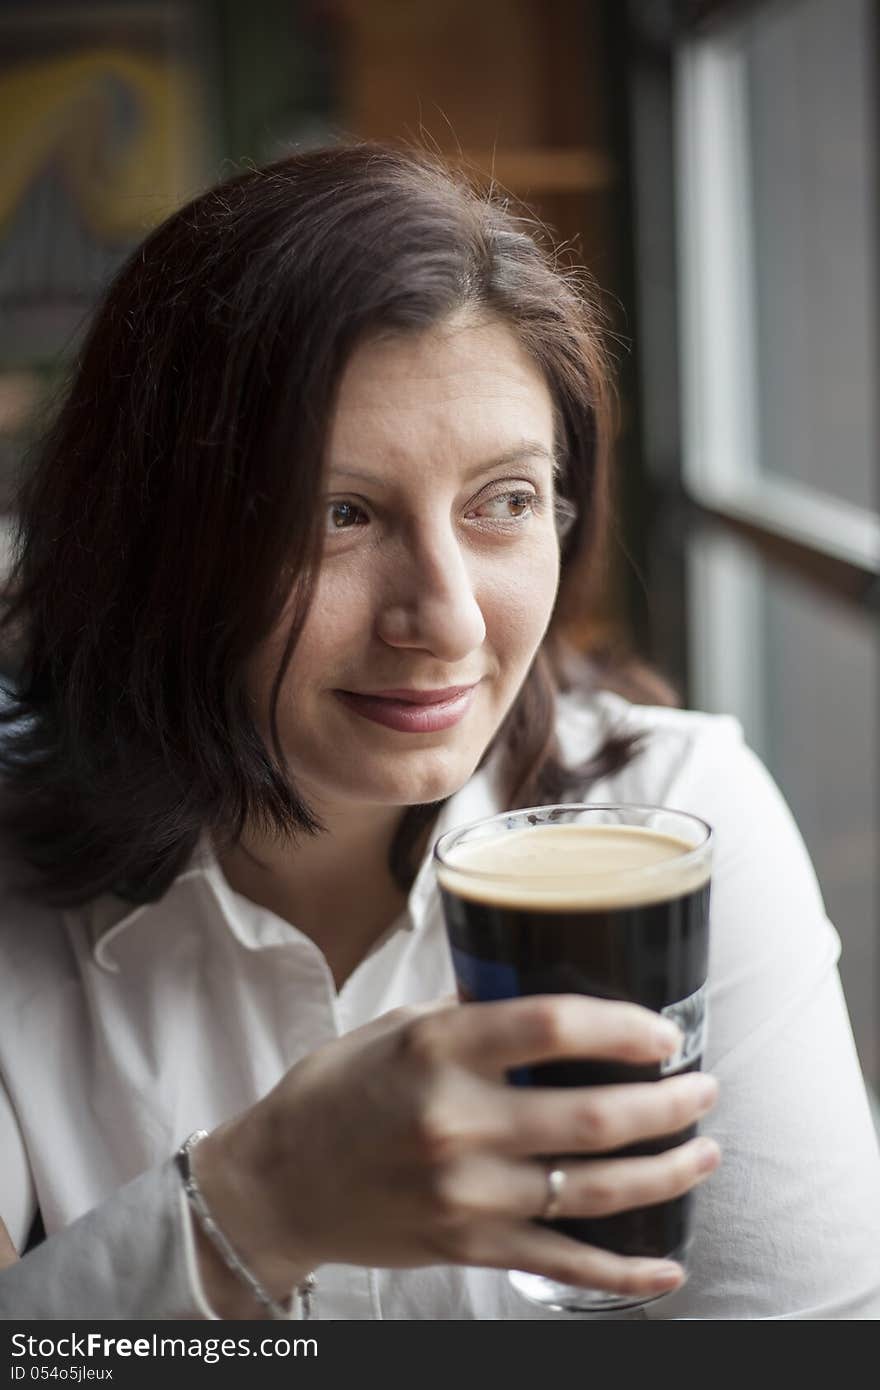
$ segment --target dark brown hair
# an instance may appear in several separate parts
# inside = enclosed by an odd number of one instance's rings
[[[556,799],[631,757],[633,741],[611,737],[588,767],[564,768],[554,733],[556,693],[565,675],[559,625],[589,602],[608,530],[608,457],[612,407],[600,319],[584,275],[559,268],[534,225],[420,152],[352,142],[288,157],[214,187],[175,213],[136,250],[111,284],[81,349],[68,394],[30,470],[20,503],[17,559],[2,630],[21,635],[20,677],[2,746],[4,832],[46,900],[74,905],[109,890],[136,901],[159,897],[186,863],[203,828],[230,844],[249,822],[282,834],[317,833],[321,828],[285,768],[276,720],[280,683],[304,622],[320,557],[323,442],[341,372],[354,347],[371,333],[418,333],[464,307],[507,323],[545,373],[557,415],[564,531],[560,591],[553,625],[500,732],[510,807]],[[246,696],[246,669],[256,645],[270,632],[293,591],[295,615],[272,693],[269,747],[256,729]],[[399,883],[411,879],[413,854],[437,805],[407,809],[390,856]]]

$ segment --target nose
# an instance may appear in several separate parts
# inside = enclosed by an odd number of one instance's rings
[[[481,646],[486,636],[485,623],[465,554],[452,528],[440,532],[432,528],[431,534],[412,539],[405,547],[405,555],[397,546],[389,556],[389,583],[385,601],[381,605],[377,626],[378,635],[388,646],[426,650],[447,664],[459,661]]]

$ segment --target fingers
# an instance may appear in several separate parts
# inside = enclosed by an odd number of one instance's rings
[[[683,1281],[683,1271],[669,1260],[625,1257],[572,1240],[534,1222],[544,1209],[547,1197],[547,1166],[539,1162],[525,1163],[477,1158],[447,1171],[432,1214],[439,1222],[443,1255],[456,1262],[528,1271],[559,1282],[637,1296],[671,1291]],[[711,1174],[720,1162],[720,1152],[713,1140],[697,1139],[656,1156],[631,1159],[602,1159],[562,1164],[565,1180],[557,1199],[556,1216],[566,1218],[597,1218],[678,1198]],[[511,1215],[527,1219],[510,1221]]]
[[[537,997],[509,1002],[513,1006],[473,1005],[410,1016],[400,1035],[400,1046],[417,1072],[419,1095],[418,1115],[414,1130],[425,1153],[432,1161],[469,1150],[489,1149],[509,1156],[606,1153],[632,1143],[676,1133],[694,1124],[716,1102],[717,1082],[698,1072],[648,1082],[556,1088],[500,1086],[496,1075],[498,1056],[503,1055],[505,1064],[536,1054],[536,1042],[520,1043],[519,1059],[506,1034],[512,1020],[526,1030],[538,1020],[553,1018],[564,1031],[564,1047],[577,1046],[581,1056],[592,1046],[594,1055],[607,1048],[608,1055],[635,1054],[634,1038],[657,1049],[656,1015],[634,1006],[569,996]],[[477,1066],[470,1050],[482,1041],[485,1050]],[[485,1055],[496,1044],[495,1062],[489,1067]],[[504,1041],[498,1046],[499,1020]],[[563,1005],[548,1012],[546,1004]]]
[[[653,1157],[615,1160],[598,1160],[583,1167],[576,1165],[572,1173],[570,1192],[566,1181],[558,1204],[559,1214],[564,1216],[569,1205],[576,1211],[586,1204],[592,1215],[601,1216],[652,1205],[682,1196],[711,1175],[721,1163],[721,1152],[715,1141],[705,1137],[698,1138]]]
[[[656,1155],[632,1158],[558,1161],[551,1164],[564,1172],[564,1181],[555,1203],[554,1218],[596,1218],[676,1199],[706,1179],[720,1164],[720,1150],[714,1140],[698,1138]],[[488,1155],[474,1155],[435,1171],[432,1182],[429,1218],[437,1219],[452,1229],[458,1224],[462,1229],[490,1218],[540,1219],[547,1204],[549,1162],[496,1159]]]
[[[412,1042],[425,1053],[457,1060],[484,1074],[495,1075],[518,1066],[568,1058],[612,1059],[634,1063],[654,1062],[672,1054],[682,1041],[677,1028],[654,1012],[637,1005],[577,995],[539,995],[510,1000],[437,1009],[413,1019],[409,1027]]]
[[[485,1267],[530,1272],[561,1283],[640,1297],[670,1292],[685,1281],[682,1267],[669,1260],[640,1257],[625,1257],[570,1238],[548,1228],[529,1222],[514,1223],[500,1218],[471,1224],[457,1240],[436,1242],[436,1252],[443,1261]]]
[[[691,1073],[654,1082],[575,1088],[510,1088],[500,1099],[498,1144],[505,1153],[522,1155],[604,1153],[638,1141],[676,1133],[693,1124],[714,1106],[719,1090],[713,1077],[700,1073]]]
[[[684,1282],[684,1272],[679,1264],[666,1260],[622,1256],[580,1243],[540,1226],[514,1227],[503,1225],[484,1238],[485,1249],[479,1262],[484,1266],[511,1269],[537,1274],[557,1282],[642,1298],[672,1292]]]
[[[581,1217],[595,1218],[654,1205],[680,1197],[710,1176],[720,1164],[720,1150],[715,1142],[706,1138],[698,1138],[655,1156],[620,1159],[597,1159],[579,1163],[566,1161],[558,1165],[566,1177],[555,1201],[554,1218]],[[531,1175],[531,1215],[542,1215],[547,1197],[547,1166],[538,1164],[538,1172]]]

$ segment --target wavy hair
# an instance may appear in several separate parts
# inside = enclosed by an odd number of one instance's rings
[[[554,400],[560,457],[561,581],[552,624],[513,706],[483,758],[502,745],[505,795],[510,808],[556,799],[631,758],[634,740],[611,736],[587,766],[564,767],[554,733],[557,691],[568,682],[563,626],[590,604],[609,532],[609,449],[613,411],[601,313],[585,273],[563,268],[539,226],[421,151],[354,142],[297,154],[242,173],[196,197],[156,229],[130,257],[110,286],[83,342],[65,398],[30,467],[20,500],[15,564],[0,632],[18,644],[18,679],[0,752],[3,827],[36,892],[49,902],[74,906],[109,890],[134,902],[159,898],[182,869],[205,828],[223,843],[235,843],[249,822],[284,836],[322,831],[286,767],[276,722],[280,686],[306,616],[321,555],[322,458],[340,374],[355,347],[374,332],[417,333],[469,307],[505,322],[541,368]],[[293,617],[271,695],[268,740],[256,728],[245,690],[249,658],[293,596]],[[390,869],[401,887],[413,878],[415,851],[440,803],[405,809],[391,852]]]

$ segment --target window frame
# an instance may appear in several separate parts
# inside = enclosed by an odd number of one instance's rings
[[[633,355],[636,383],[629,416],[639,441],[632,458],[642,501],[630,524],[645,529],[636,542],[644,559],[639,584],[648,610],[646,655],[679,687],[685,705],[737,712],[749,742],[765,760],[770,721],[760,664],[755,661],[756,634],[763,632],[763,582],[773,576],[796,578],[808,595],[840,601],[840,614],[861,618],[880,643],[880,555],[878,517],[835,499],[759,471],[756,452],[750,447],[748,469],[729,446],[725,466],[705,469],[703,450],[706,422],[693,322],[699,279],[687,283],[695,233],[688,203],[696,194],[682,187],[683,101],[692,100],[682,89],[686,49],[719,55],[719,44],[743,16],[782,0],[628,0],[624,75],[628,96],[627,201],[632,210]],[[867,1040],[863,1060],[867,1082],[880,1092],[880,1043],[874,1010],[858,1014]],[[877,44],[874,88],[878,186],[880,182],[880,48]],[[745,315],[730,354],[743,353],[750,325]],[[751,413],[737,436],[752,443],[755,415]],[[720,116],[729,161],[737,157],[729,121],[726,133]],[[872,924],[861,923],[872,934],[874,962],[880,961],[880,941]],[[880,791],[880,770],[866,764],[866,775]],[[716,363],[710,388],[718,392],[723,384]],[[880,0],[874,0],[873,21],[880,29]]]
[[[816,577],[832,572],[820,560],[837,562],[832,588],[875,604],[880,580],[880,513],[761,469],[757,429],[757,386],[755,382],[751,218],[742,216],[742,190],[752,186],[749,172],[744,57],[735,46],[737,10],[729,17],[717,6],[709,26],[683,33],[674,49],[673,68],[682,372],[682,483],[687,493],[703,510],[745,528],[756,543],[772,539],[788,542],[788,556],[803,571],[812,555]]]

